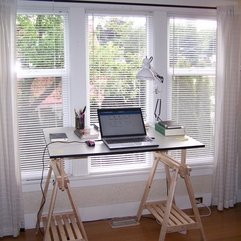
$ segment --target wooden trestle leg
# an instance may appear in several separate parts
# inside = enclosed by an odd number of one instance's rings
[[[190,173],[191,169],[186,165],[186,151],[187,150],[183,149],[181,155],[181,162],[176,161],[176,160],[169,156],[168,156],[166,152],[155,152],[155,158],[153,164],[145,189],[138,211],[137,216],[137,221],[140,221],[143,209],[147,209],[161,224],[161,228],[160,232],[159,241],[164,241],[167,233],[174,232],[178,232],[187,230],[192,229],[199,229],[201,233],[202,239],[203,241],[207,241],[206,240],[199,212],[195,202],[195,198],[191,183],[190,177]],[[152,184],[157,167],[160,162],[164,164],[166,174],[167,182],[167,199],[164,201],[151,202],[147,202],[147,200]],[[179,174],[183,178],[184,178],[187,191],[191,204],[194,214],[194,220],[176,206],[174,197],[176,186],[178,179]]]
[[[64,170],[63,159],[55,159],[51,161],[50,167],[45,186],[44,191],[44,196],[41,201],[41,207],[44,207],[45,202],[52,172],[53,172],[55,176],[55,180],[50,201],[48,213],[47,215],[42,215],[42,208],[37,217],[36,229],[38,230],[40,226],[40,221],[44,222],[43,223],[44,229],[44,241],[88,241],[87,235],[85,231],[84,226],[81,220],[79,215],[77,206],[75,204],[69,183],[68,177]],[[68,212],[55,214],[54,211],[58,189],[62,191],[66,191],[70,203],[72,208],[72,212]]]

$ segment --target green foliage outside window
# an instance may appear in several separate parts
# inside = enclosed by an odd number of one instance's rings
[[[119,105],[141,105],[140,100],[140,96],[144,90],[139,81],[136,80],[136,74],[141,65],[144,53],[146,53],[147,40],[145,25],[137,24],[137,19],[122,17],[115,17],[89,16],[89,65],[90,87],[91,91],[90,96],[90,102],[94,113],[97,107],[112,106],[116,103]]]
[[[63,17],[58,15],[31,15],[19,14],[17,17],[17,57],[21,68],[28,69],[59,69],[64,67],[64,32]]]

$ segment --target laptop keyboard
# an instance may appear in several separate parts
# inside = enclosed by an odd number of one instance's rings
[[[106,141],[110,144],[121,143],[129,143],[138,142],[142,142],[151,141],[151,139],[147,137],[136,137],[134,138],[117,139],[110,139]]]

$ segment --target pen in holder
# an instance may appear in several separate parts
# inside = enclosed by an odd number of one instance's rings
[[[78,129],[84,129],[85,127],[85,107],[83,111],[79,111],[79,112],[78,114],[75,110],[75,128]]]
[[[78,129],[84,129],[85,127],[85,116],[83,113],[81,116],[77,117],[75,117],[75,128]]]

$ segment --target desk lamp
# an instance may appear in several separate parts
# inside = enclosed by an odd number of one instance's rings
[[[153,57],[147,58],[147,55],[146,57],[143,61],[142,67],[140,71],[137,73],[136,78],[139,80],[153,81],[157,80],[161,83],[163,83],[164,79],[162,75],[161,77],[151,66],[151,63],[153,59]],[[157,98],[156,103],[154,115],[157,122],[158,121],[162,119],[160,119],[161,109],[161,98]],[[158,87],[156,87],[154,92],[155,92],[156,96],[159,92]]]

